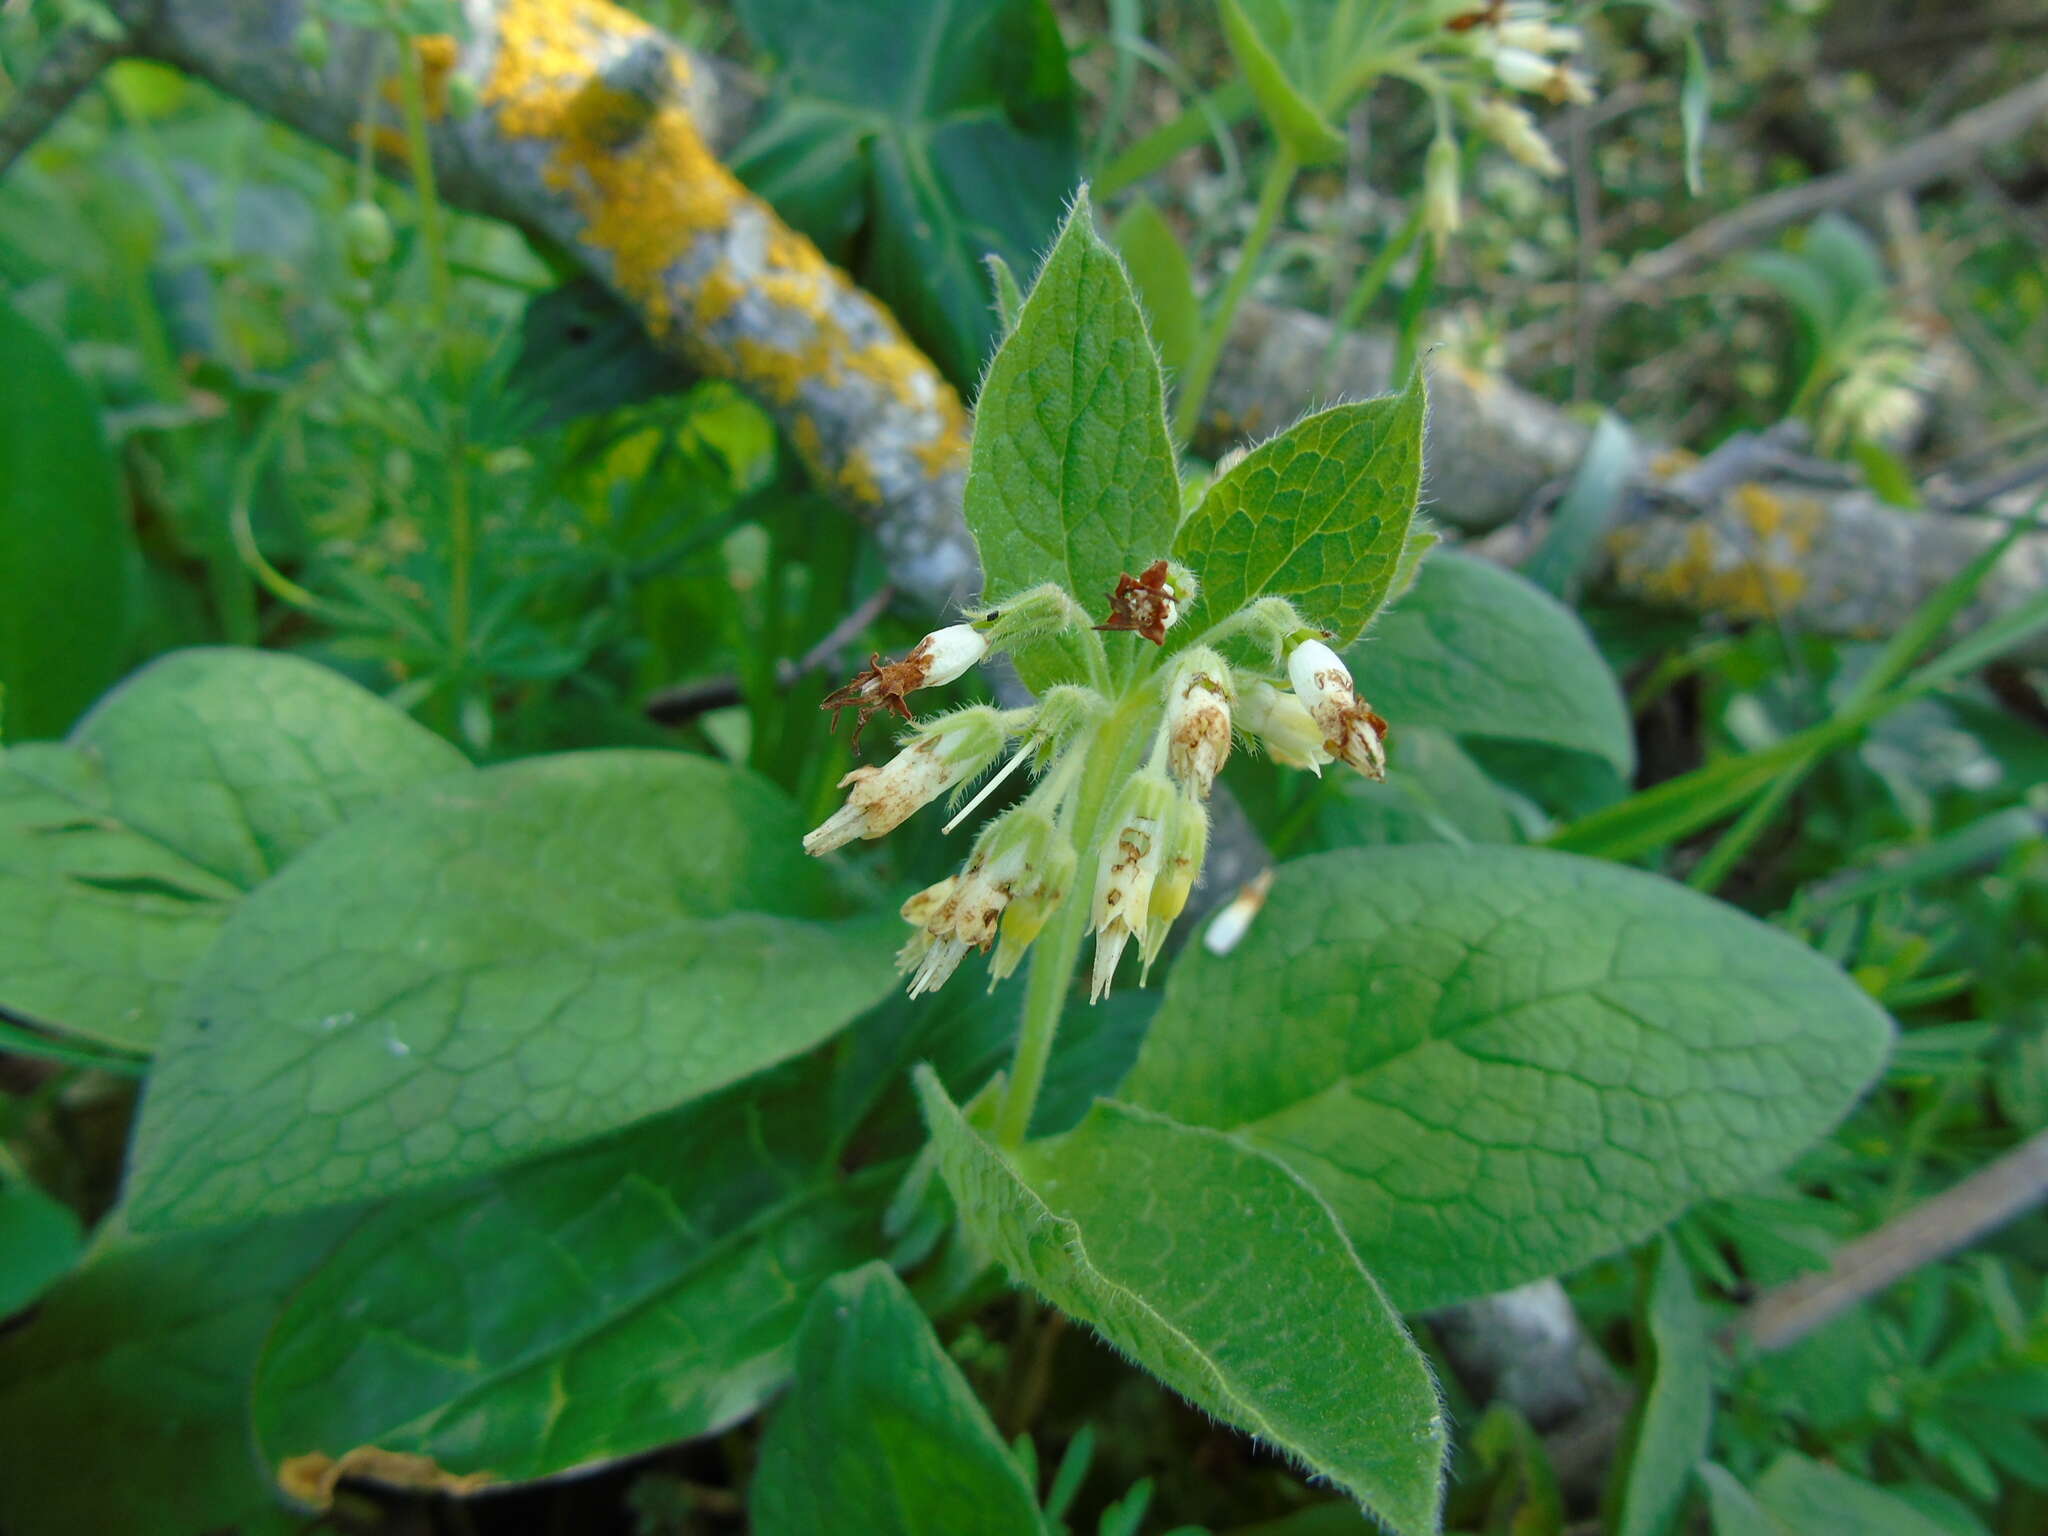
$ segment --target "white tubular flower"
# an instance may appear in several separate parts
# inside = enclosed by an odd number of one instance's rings
[[[1118,829],[1102,848],[1095,889],[1091,928],[1097,940],[1089,995],[1091,1003],[1098,1001],[1110,990],[1116,967],[1126,946],[1147,928],[1154,885],[1165,857],[1165,823],[1177,798],[1166,776],[1147,770],[1132,777],[1111,824]]]
[[[1149,977],[1149,973],[1175,921],[1180,917],[1199,878],[1206,855],[1210,821],[1205,807],[1195,800],[1183,796],[1172,809],[1165,835],[1165,851],[1149,902],[1142,956],[1141,986]]]
[[[1336,653],[1320,641],[1311,639],[1298,643],[1288,656],[1289,677],[1295,694],[1308,711],[1322,735],[1324,749],[1373,780],[1385,779],[1384,737],[1388,726],[1357,694],[1350,673]]]
[[[1462,221],[1460,190],[1460,158],[1456,140],[1441,132],[1432,142],[1426,157],[1423,197],[1423,224],[1439,244],[1457,231]]]
[[[1200,656],[1191,658],[1174,679],[1165,714],[1169,772],[1182,789],[1197,800],[1206,800],[1231,748],[1232,723],[1226,674],[1218,657]]]
[[[1583,76],[1576,71],[1536,53],[1522,48],[1502,47],[1492,54],[1495,76],[1510,89],[1544,96],[1557,105],[1567,102],[1586,104],[1594,99],[1590,87]]]
[[[886,835],[915,812],[957,784],[986,768],[1004,748],[1007,737],[996,710],[977,706],[945,717],[918,734],[914,741],[881,768],[865,766],[852,770],[839,783],[850,791],[845,806],[803,839],[806,852],[820,856],[858,838],[873,839]]]
[[[851,708],[857,712],[853,744],[857,751],[860,733],[873,713],[888,711],[907,721],[912,717],[905,696],[917,690],[954,681],[987,655],[990,642],[974,624],[959,623],[927,635],[901,661],[884,663],[878,654],[872,655],[869,666],[823,700],[820,707],[833,712],[835,728],[840,710]]]
[[[1028,889],[1019,888],[1002,916],[998,944],[990,964],[991,986],[1013,974],[1036,939],[1070,892],[1078,867],[1078,857],[1071,843],[1061,836],[1047,852],[1043,868],[1038,872],[1035,885]]]
[[[1520,163],[1547,176],[1561,175],[1566,168],[1554,148],[1537,126],[1534,117],[1525,110],[1499,98],[1489,98],[1479,106],[1475,117],[1481,129]]]
[[[921,661],[925,671],[920,687],[940,686],[958,679],[987,655],[990,646],[982,632],[970,623],[958,623],[925,636],[905,660],[915,663]]]
[[[916,968],[931,947],[930,921],[951,897],[958,884],[959,876],[949,876],[909,897],[900,907],[900,915],[915,929],[897,953],[896,964],[899,972],[907,972]]]
[[[1578,52],[1583,46],[1583,34],[1576,27],[1555,24],[1547,19],[1547,7],[1530,7],[1526,15],[1511,15],[1494,30],[1500,46],[1540,54],[1566,54]]]
[[[1334,760],[1323,746],[1324,736],[1305,706],[1292,693],[1285,693],[1260,680],[1242,692],[1237,720],[1264,745],[1274,760],[1288,767],[1307,770],[1320,777],[1322,766]]]
[[[908,991],[913,998],[944,985],[970,950],[986,952],[997,939],[999,921],[1020,891],[1036,889],[1047,850],[1058,833],[1044,813],[1021,807],[998,820],[985,832],[968,864],[944,898],[925,910],[926,947],[918,955]]]

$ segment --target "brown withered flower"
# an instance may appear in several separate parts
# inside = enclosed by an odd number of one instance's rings
[[[871,716],[885,710],[908,722],[913,718],[905,696],[918,689],[953,682],[987,653],[987,640],[972,624],[955,624],[927,635],[900,661],[884,663],[878,653],[871,653],[870,664],[846,685],[825,697],[820,708],[832,711],[835,731],[840,710],[854,708],[858,713],[851,741],[857,753],[861,732]]]
[[[1094,627],[1099,631],[1131,631],[1158,645],[1163,645],[1166,630],[1178,618],[1178,604],[1168,577],[1168,562],[1161,558],[1135,578],[1127,573],[1121,574],[1115,591],[1109,595],[1110,613],[1107,621]]]

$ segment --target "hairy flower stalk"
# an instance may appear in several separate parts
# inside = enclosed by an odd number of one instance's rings
[[[1374,780],[1384,780],[1386,765],[1384,743],[1388,724],[1358,696],[1349,670],[1335,652],[1320,640],[1306,639],[1295,644],[1288,657],[1289,678],[1295,694],[1321,733],[1323,750]]]

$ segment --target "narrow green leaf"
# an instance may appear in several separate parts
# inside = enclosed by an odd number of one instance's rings
[[[1227,618],[1258,597],[1276,594],[1294,600],[1307,621],[1332,631],[1339,647],[1355,641],[1384,603],[1399,567],[1419,496],[1426,395],[1419,372],[1401,394],[1335,407],[1309,417],[1256,448],[1211,485],[1174,540],[1174,553],[1196,574],[1203,588],[1195,608],[1180,627],[1189,635]]]
[[[1142,196],[1135,198],[1115,226],[1115,239],[1150,324],[1152,337],[1165,368],[1175,373],[1184,368],[1200,334],[1201,314],[1188,257],[1173,227],[1151,200]]]
[[[1726,1469],[1714,1463],[1703,1463],[1697,1472],[1706,1494],[1713,1536],[1803,1536],[1767,1509]]]
[[[118,1240],[52,1290],[26,1325],[0,1338],[0,1528],[43,1536],[189,1536],[232,1530],[240,1536],[285,1536],[303,1526],[277,1506],[250,1448],[246,1415],[249,1378],[260,1346],[283,1298],[346,1229],[351,1218],[329,1216],[150,1241]]]
[[[7,407],[0,411],[0,732],[10,741],[57,737],[118,675],[128,647],[137,556],[122,500],[119,470],[103,433],[97,404],[53,341],[0,298],[0,378],[7,381]]]
[[[1611,412],[1603,412],[1571,481],[1553,513],[1549,534],[1521,569],[1522,576],[1564,602],[1571,602],[1617,514],[1638,457],[1634,436]]]
[[[798,1339],[795,1384],[771,1420],[748,1501],[756,1536],[809,1536],[826,1531],[860,1532],[862,1536],[1040,1536],[1044,1529],[1032,1487],[911,1296],[885,1264],[874,1262],[825,1283],[813,1296]]]
[[[1684,146],[1684,171],[1687,190],[1692,196],[1700,196],[1704,190],[1703,157],[1706,135],[1711,123],[1713,88],[1712,70],[1696,27],[1689,27],[1686,34],[1684,67],[1679,104]]]
[[[75,1264],[82,1247],[82,1233],[76,1214],[25,1179],[0,1180],[0,1324],[29,1304],[48,1286],[63,1276]]]
[[[1342,162],[1348,149],[1344,139],[1315,106],[1316,84],[1288,65],[1300,65],[1302,49],[1290,8],[1279,0],[1250,0],[1249,11],[1243,0],[1219,0],[1219,10],[1227,42],[1271,129],[1304,165]]]
[[[1604,758],[1626,779],[1635,772],[1634,734],[1619,685],[1576,615],[1531,582],[1478,559],[1438,549],[1424,561],[1411,591],[1384,614],[1367,640],[1348,657],[1361,691],[1399,732],[1404,725],[1430,725],[1461,735],[1535,742]]]
[[[275,653],[210,648],[176,653],[143,668],[97,705],[63,745],[29,744],[0,753],[0,1007],[45,1025],[131,1049],[151,1046],[179,990],[244,893],[332,828],[404,789],[468,770],[463,755],[396,709],[323,667]]]
[[[845,1180],[829,1166],[829,1060],[799,1064],[608,1139],[440,1192],[404,1197],[371,1216],[295,1294],[274,1327],[255,1380],[254,1421],[263,1456],[274,1470],[295,1456],[335,1456],[365,1445],[428,1456],[447,1471],[510,1481],[562,1474],[724,1428],[752,1413],[788,1376],[797,1329],[814,1286],[880,1251],[880,1214],[902,1165],[877,1167]]]
[[[1404,1310],[1422,1309],[1569,1269],[1652,1232],[1694,1199],[1741,1189],[1824,1133],[1879,1071],[1892,1032],[1888,1019],[1846,977],[1803,945],[1735,911],[1642,872],[1525,849],[1417,847],[1318,856],[1285,864],[1251,933],[1225,958],[1191,945],[1176,964],[1160,1011],[1120,1096],[1192,1124],[1214,1127],[1281,1159],[1327,1199],[1362,1257]]]
[[[1616,1536],[1658,1536],[1673,1529],[1690,1489],[1696,1464],[1706,1455],[1713,1408],[1711,1345],[1690,1272],[1676,1243],[1668,1235],[1658,1238],[1644,1268],[1644,1293],[1640,1310],[1649,1376],[1630,1434],[1614,1527]]]
[[[1802,1536],[1863,1536],[1882,1531],[1887,1536],[1947,1536],[1946,1528],[1904,1500],[1844,1471],[1788,1450],[1777,1459],[1755,1483],[1755,1496],[1783,1525]]]
[[[1277,1162],[1229,1138],[1105,1099],[1076,1130],[1005,1157],[968,1124],[929,1072],[918,1080],[944,1176],[970,1233],[1012,1273],[1202,1409],[1259,1437],[1345,1489],[1397,1533],[1428,1533],[1437,1529],[1446,1431],[1427,1367],[1387,1302],[1317,1197]]]
[[[1122,573],[1136,573],[1169,553],[1180,510],[1179,483],[1167,430],[1159,365],[1124,267],[1096,232],[1086,195],[1080,196],[1026,302],[1018,327],[998,351],[977,406],[977,425],[965,495],[965,516],[979,548],[988,600],[995,603],[1043,582],[1057,582],[1089,610],[1107,613],[1106,599]],[[1017,657],[1020,674],[1035,691],[1086,671],[1094,637],[1070,636],[1023,650]]]
[[[476,1173],[603,1134],[700,1097],[806,1049],[847,1023],[892,984],[890,923],[852,917],[827,868],[803,856],[797,812],[765,781],[683,754],[618,751],[535,759],[441,782],[347,825],[253,893],[239,908],[182,996],[145,1098],[130,1166],[129,1199],[138,1229],[214,1223],[387,1194]]]

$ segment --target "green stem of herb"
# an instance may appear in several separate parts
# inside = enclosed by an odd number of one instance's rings
[[[1369,311],[1388,281],[1395,266],[1413,246],[1422,228],[1425,201],[1419,197],[1414,200],[1408,217],[1358,279],[1337,317],[1317,375],[1316,395],[1324,393],[1345,340]]]
[[[428,263],[431,298],[438,334],[447,337],[453,316],[452,277],[447,255],[442,205],[438,197],[429,139],[425,85],[418,51],[409,40],[400,40],[402,95],[408,166],[418,200],[422,239]]]
[[[1262,181],[1260,196],[1253,224],[1213,314],[1182,379],[1173,420],[1175,435],[1184,442],[1191,438],[1238,309],[1257,273],[1264,250],[1275,230],[1299,169],[1297,158],[1284,145],[1277,149]]]
[[[1091,739],[1078,740],[1069,751],[1081,753],[1084,765],[1071,828],[1082,860],[1072,889],[1033,951],[1015,1054],[995,1127],[998,1146],[1019,1147],[1027,1135],[1088,928],[1096,870],[1093,858],[1107,804],[1137,730],[1143,725],[1155,692],[1149,676],[1131,689]]]

